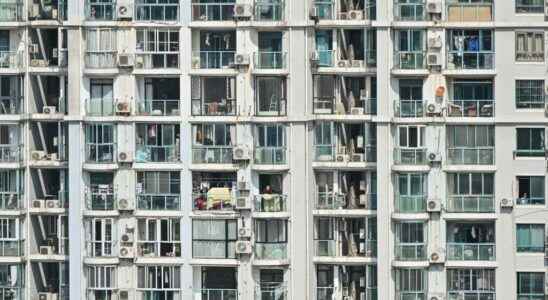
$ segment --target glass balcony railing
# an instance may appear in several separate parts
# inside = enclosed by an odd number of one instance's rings
[[[455,243],[447,242],[447,260],[466,261],[495,261],[495,243]]]
[[[112,163],[116,161],[114,156],[115,150],[115,144],[112,143],[108,144],[85,144],[86,154],[86,163]]]
[[[523,196],[516,199],[516,204],[519,205],[544,205],[545,203],[545,199],[546,198],[542,197]]]
[[[338,209],[344,207],[346,202],[345,197],[345,195],[341,193],[327,192],[318,192],[316,198],[315,209]]]
[[[24,60],[23,59],[22,52],[12,51],[0,51],[0,68],[21,68]]]
[[[203,289],[193,289],[193,299],[210,300],[238,300],[238,289],[209,289],[205,288]]]
[[[162,194],[146,193],[136,194],[137,200],[137,208],[143,210],[181,210],[180,199],[180,194]]]
[[[104,21],[113,20],[116,15],[116,1],[94,1],[92,2],[88,0],[85,7],[86,13],[86,18],[89,20],[100,20]]]
[[[165,116],[176,116],[180,114],[179,106],[180,100],[178,99],[169,100],[165,99],[161,100],[156,100],[150,99],[152,100],[146,100],[138,102],[137,109],[138,114],[142,115]]]
[[[23,11],[23,1],[19,2],[20,1],[13,1],[7,2],[7,1],[3,3],[0,3],[0,22],[7,22],[22,21]]]
[[[466,213],[491,213],[495,211],[494,196],[492,195],[450,195],[448,198],[446,210],[449,212]]]
[[[179,20],[179,3],[156,3],[156,1],[151,3],[146,3],[144,0],[140,3],[136,3],[135,6],[136,16],[136,20],[141,21],[175,21]]]
[[[325,300],[336,299],[335,297],[334,299],[335,292],[335,288],[333,287],[316,287],[316,299],[319,300]],[[377,299],[375,298],[368,298],[371,299]]]
[[[192,151],[193,163],[198,164],[229,164],[233,162],[233,146],[193,146]]]
[[[23,105],[24,101],[23,97],[5,96],[0,96],[0,115],[6,114],[7,115],[19,114],[23,112]]]
[[[480,52],[474,51],[448,51],[447,55],[448,57],[448,63],[447,68],[451,70],[481,70],[494,69],[495,52],[491,51],[484,51]]]
[[[175,162],[179,161],[179,150],[176,145],[166,145],[162,146],[150,145],[145,145],[139,144],[135,147],[137,148],[135,158],[135,162]]]
[[[110,257],[115,256],[116,252],[114,250],[114,246],[115,242],[111,240],[106,240],[108,241],[90,241],[86,242],[86,250],[87,256],[92,257]]]
[[[193,56],[192,63],[193,69],[221,69],[232,68],[234,64],[235,51],[193,51]]]
[[[313,97],[313,106],[314,114],[338,114],[361,115],[376,115],[377,109],[377,102],[375,98],[362,98],[357,100],[354,107],[350,107],[347,111],[342,111],[338,110],[337,101],[335,97]]]
[[[169,52],[140,52],[135,54],[135,68],[140,69],[162,69],[169,68],[167,69],[179,68],[179,52],[173,50]]]
[[[425,3],[420,1],[408,1],[412,3],[394,3],[394,19],[400,21],[425,21],[426,19],[425,7]],[[395,1],[398,2],[400,1]]]
[[[424,117],[424,104],[423,100],[397,100],[394,102],[395,114],[396,117],[405,118],[417,118]]]
[[[4,144],[0,145],[0,163],[10,163],[17,162],[21,161],[22,157],[22,151],[21,153],[22,146],[18,145],[9,145]]]
[[[496,297],[496,293],[493,291],[480,291],[458,290],[454,290],[452,291],[448,291],[448,300],[472,299],[477,299],[494,300]],[[540,300],[544,299],[544,295],[540,298],[517,298],[522,300],[524,299],[529,300]],[[478,280],[480,280],[479,277]]]
[[[448,105],[448,117],[494,117],[494,100],[452,100]]]
[[[287,195],[275,194],[262,194],[254,196],[254,212],[287,212]]]
[[[487,0],[473,1],[452,0],[447,2],[447,18],[449,22],[481,22],[492,21],[493,15],[493,5],[492,1]]]
[[[105,190],[100,190],[96,188],[92,188],[91,191],[86,193],[86,208],[89,210],[99,210],[103,211],[108,210],[112,210],[116,209],[116,197],[114,192],[112,188]]]
[[[423,243],[399,243],[401,244],[396,244],[395,249],[395,256],[396,260],[405,261],[417,261],[426,260],[426,245]]]
[[[514,155],[518,157],[542,157],[546,156],[546,151],[544,148],[540,148],[538,149],[518,149],[514,151]]]
[[[84,56],[85,62],[85,67],[90,69],[103,68],[116,68],[117,66],[116,61],[117,63],[117,51],[114,50],[110,51],[86,51]]]
[[[314,240],[315,256],[321,256],[332,257],[341,256],[337,252],[337,242],[334,240]],[[372,240],[368,240],[364,242],[360,242],[360,253],[348,254],[344,255],[344,257],[376,257],[376,250],[377,242]],[[356,240],[359,234],[350,234],[352,235],[351,239]]]
[[[22,240],[0,240],[0,256],[4,257],[9,256],[23,256],[24,254],[24,241]]]
[[[193,210],[198,211],[230,211],[234,210],[234,206],[235,194],[228,188],[216,188],[204,193],[200,192],[193,192],[192,196],[193,202]]]
[[[113,99],[86,99],[86,114],[89,116],[110,116],[114,115],[115,108],[114,110],[114,108],[115,104]]]
[[[401,165],[426,165],[426,148],[394,148],[394,163]]]
[[[267,260],[278,260],[287,259],[287,243],[257,243],[257,241],[254,245],[254,254],[256,259]]]
[[[262,147],[256,146],[254,150],[254,164],[278,165],[285,164],[287,163],[286,153],[287,151],[286,147]]]
[[[257,0],[255,3],[254,19],[257,21],[280,21],[284,19],[284,10],[285,6],[283,1],[279,0],[271,1]]]
[[[192,115],[199,116],[224,116],[235,115],[237,106],[236,103],[236,99],[222,99],[218,100],[206,99],[208,100],[200,99],[193,99],[192,102]]]
[[[137,252],[139,256],[146,257],[181,257],[182,242],[174,241],[137,241]]]
[[[474,148],[448,148],[448,163],[452,165],[490,165],[494,164],[494,147],[476,147]]]
[[[419,213],[426,212],[426,208],[427,196],[425,195],[396,195],[396,199],[395,208],[396,212],[401,213]]]
[[[225,2],[223,3],[192,3],[192,21],[232,21],[234,18],[234,10],[235,2]]]
[[[258,52],[254,53],[254,64],[257,69],[282,69],[286,68],[286,59],[287,53],[279,51],[275,52],[263,51]]]
[[[319,162],[346,162],[337,160],[339,155],[348,156],[345,154],[336,153],[336,145],[314,145],[314,152],[315,156],[314,161]],[[364,160],[361,162],[376,162],[376,146],[372,145],[366,145],[363,155]]]
[[[396,51],[394,61],[394,66],[396,69],[409,70],[426,69],[426,51]]]
[[[225,242],[226,241],[206,240],[192,240],[192,258],[217,258],[221,259],[230,258],[236,258],[235,247],[235,241]]]
[[[268,285],[264,283],[260,283],[260,286],[256,286],[255,295],[255,300],[277,300],[275,299],[281,300],[288,299],[287,290],[285,283],[275,283]]]
[[[321,67],[333,67],[334,65],[334,61],[335,51],[333,50],[316,50],[316,51],[318,58],[318,66]]]
[[[336,244],[335,240],[314,240],[315,252],[314,252],[316,256],[325,256],[334,257],[336,253]]]

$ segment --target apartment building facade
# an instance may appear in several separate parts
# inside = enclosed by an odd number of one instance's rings
[[[286,0],[0,0],[0,299],[66,299],[192,299],[443,300],[544,299],[548,293],[546,178],[547,169],[546,40],[548,4],[541,0]]]

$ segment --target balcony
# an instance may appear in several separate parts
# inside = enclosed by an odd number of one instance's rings
[[[86,99],[86,115],[91,116],[113,116],[115,111],[115,104],[113,99],[103,98],[97,98],[95,99]]]
[[[192,4],[192,21],[232,21],[234,18],[234,10],[235,2],[213,3],[200,3],[199,4],[200,0],[194,0]]]
[[[179,107],[180,99],[149,99],[142,101],[137,104],[138,109],[137,112],[140,115],[165,116],[178,116],[180,112]]]
[[[284,14],[285,4],[283,0],[268,1],[262,0],[255,0],[254,21],[280,21],[284,20]]]
[[[167,145],[163,146],[149,145],[137,144],[136,149],[135,162],[143,163],[150,162],[175,162],[179,161],[179,150],[177,145]]]
[[[113,20],[116,15],[116,4],[115,0],[97,1],[99,0],[87,0],[85,5],[86,17],[87,20],[102,21],[106,21]]]
[[[179,68],[179,53],[177,49],[173,50],[169,51],[163,52],[150,52],[138,51],[135,55],[135,69],[175,69]],[[175,42],[178,43],[178,40]],[[173,41],[170,43],[174,43]]]
[[[100,69],[117,68],[117,51],[114,50],[110,51],[91,51],[87,50],[84,57],[85,63],[85,67],[91,69]]]
[[[493,10],[494,6],[491,0],[482,0],[478,1],[474,0],[449,0],[447,4],[447,18],[449,22],[483,22],[492,21],[493,17]]]
[[[22,52],[12,51],[0,51],[0,69],[14,69],[22,67],[23,61],[23,54]]]
[[[426,208],[427,196],[425,195],[396,195],[396,199],[395,208],[396,212],[401,213],[421,213],[426,212]]]
[[[256,146],[254,150],[254,163],[260,165],[283,165],[287,163],[286,153],[287,151],[286,147],[262,147]]]
[[[348,7],[343,10],[342,7],[338,11],[335,1],[331,0],[315,0],[314,5],[315,10],[317,13],[318,20],[368,20],[368,7],[364,10],[362,6],[361,9],[353,9],[352,7]]]
[[[494,102],[491,98],[491,100],[451,100],[448,106],[447,113],[448,117],[494,117]]]
[[[491,213],[495,212],[494,195],[450,195],[447,200],[447,206],[446,208],[448,212],[461,213]]]
[[[494,164],[494,147],[475,147],[473,148],[448,148],[447,152],[448,156],[448,164],[453,165],[490,165]]]
[[[426,69],[426,51],[396,51],[394,59],[394,68],[402,70],[413,70]]]
[[[23,11],[23,3],[19,1],[12,1],[4,3],[0,3],[0,22],[13,22],[22,21]]]
[[[348,155],[336,150],[337,146],[333,145],[314,145],[315,161],[318,162],[333,162],[342,163],[347,162],[346,157],[347,159]],[[376,162],[376,146],[370,145],[366,145],[364,148],[364,153],[358,153],[353,155],[363,155],[363,159],[360,159],[360,162]]]
[[[336,68],[341,68],[350,70],[363,71],[367,68],[371,68],[376,66],[376,50],[365,50],[364,53],[365,58],[359,59],[347,59],[338,55],[340,51],[332,50],[316,50],[318,56],[318,60],[317,67]]]
[[[222,289],[206,288],[201,289],[193,289],[193,299],[210,300],[238,300],[238,289]]]
[[[447,260],[464,261],[495,261],[495,243],[455,243],[447,242]]]
[[[233,211],[234,209],[235,192],[234,192],[229,188],[217,188],[213,187],[215,188],[211,188],[206,192],[193,192],[192,199],[193,197],[193,210],[198,211]]]
[[[21,161],[22,157],[22,147],[23,146],[19,145],[0,144],[0,163],[12,163]]]
[[[203,99],[192,99],[192,114],[199,116],[232,116],[236,114],[236,99],[227,99],[223,98],[210,101]]]
[[[426,165],[427,161],[426,160],[426,148],[394,148],[394,163],[400,165]]]
[[[408,1],[396,0],[394,4],[394,19],[398,21],[425,21],[426,19],[425,5],[424,1]],[[406,2],[408,3],[401,3]]]
[[[0,240],[0,255],[1,257],[5,257],[7,256],[12,257],[23,256],[24,254],[24,240],[9,240],[5,239],[7,240]],[[10,233],[6,233],[12,235],[17,233],[12,232]]]
[[[92,257],[112,257],[118,254],[114,251],[114,247],[115,241],[109,240],[105,240],[107,241],[87,241],[86,244],[86,250],[87,256]]]
[[[260,69],[285,69],[286,65],[287,53],[279,51],[274,52],[270,51],[260,51],[255,53],[254,54],[254,64],[255,68]]]
[[[344,106],[341,102],[338,102],[334,96],[324,97],[319,97],[315,96],[313,100],[313,106],[314,114],[335,114],[339,115],[343,114],[350,115],[376,115],[377,107],[377,102],[375,98],[361,98],[357,100],[354,106],[347,109]]]
[[[315,209],[327,209],[329,210],[338,209],[346,205],[346,195],[344,194],[332,192],[318,192],[316,198]]]
[[[321,300],[326,300],[333,299],[333,297],[335,294],[335,287],[316,287],[316,299]],[[372,298],[370,299],[374,299],[376,298]]]
[[[397,243],[395,246],[395,259],[401,261],[419,261],[426,260],[426,245],[423,243]]]
[[[192,150],[193,164],[231,164],[233,161],[233,146],[193,146]]]
[[[85,145],[86,149],[85,154],[86,152],[86,163],[114,163],[115,161],[114,155],[115,151],[115,144],[111,143],[99,144],[92,143]]]
[[[193,51],[192,65],[193,69],[225,69],[232,68],[234,64],[235,51]]]
[[[254,251],[255,259],[266,260],[282,260],[287,259],[287,243],[261,243],[255,242],[254,247]]]
[[[11,96],[0,96],[0,115],[14,115],[19,114],[23,112],[23,105],[24,101],[23,97]]]
[[[376,241],[370,241],[360,242],[359,249],[354,252],[354,250],[348,249],[344,252],[343,249],[342,242],[334,240],[314,240],[315,256],[326,257],[376,257],[376,248],[377,246]],[[353,233],[351,239],[358,239],[358,235]],[[354,244],[357,242],[353,241],[354,242],[348,242]]]
[[[181,210],[180,194],[161,194],[145,193],[141,193],[136,195],[137,199],[137,208],[141,210]]]
[[[448,51],[447,55],[448,59],[447,69],[452,70],[490,70],[494,69],[495,57],[495,52],[493,51]]]
[[[157,21],[164,22],[175,21],[179,20],[179,3],[172,1],[169,3],[154,3],[156,2],[148,3],[149,1],[140,0],[142,1],[136,1],[135,5],[136,17],[136,21]]]
[[[395,116],[401,118],[419,118],[424,117],[424,104],[423,100],[396,100],[394,103]]]
[[[90,188],[89,192],[86,193],[86,209],[91,210],[97,210],[101,211],[112,210],[116,209],[116,196],[113,190],[112,186],[101,185],[97,185]]]
[[[287,212],[287,195],[275,194],[260,194],[254,196],[254,212]]]

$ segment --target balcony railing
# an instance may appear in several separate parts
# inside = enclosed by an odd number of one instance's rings
[[[23,59],[22,53],[21,52],[13,51],[0,51],[0,68],[18,68],[22,67]]]
[[[275,52],[263,51],[258,52],[254,53],[254,64],[257,69],[282,69],[286,68],[286,61],[287,53],[279,51]]]
[[[237,106],[236,105],[236,99],[225,99],[215,100],[194,99],[192,102],[192,114],[198,116],[222,116],[235,115]]]
[[[23,97],[7,96],[0,96],[0,115],[7,114],[13,115],[14,114],[19,114],[23,111],[22,107],[23,107],[24,100]]]
[[[89,116],[110,116],[114,115],[114,108],[115,104],[113,99],[105,99],[100,98],[96,99],[86,99],[86,114]]]
[[[394,3],[394,16],[395,20],[404,21],[422,21],[426,20],[425,8],[425,4],[423,1],[422,3],[417,1],[417,3]]]
[[[85,144],[86,154],[86,162],[91,163],[112,163],[116,160],[114,156],[116,145],[112,143],[110,144]]]
[[[401,213],[419,213],[426,212],[426,205],[427,195],[396,195],[396,199],[395,208],[396,212]]]
[[[448,195],[447,211],[451,212],[474,213],[491,213],[495,211],[494,196],[492,195]]]
[[[345,199],[345,195],[340,193],[328,192],[318,192],[316,198],[315,209],[338,209],[344,207],[346,202]]]
[[[137,208],[143,210],[181,210],[180,199],[180,194],[158,194],[146,193],[142,193],[137,195]]]
[[[233,146],[193,146],[192,150],[192,154],[193,158],[192,162],[196,164],[228,164],[232,163],[233,159]]]
[[[193,69],[219,69],[232,68],[234,61],[235,51],[193,51],[193,56],[192,63]]]
[[[254,212],[287,212],[287,195],[273,194],[262,194],[254,196]]]
[[[335,288],[333,287],[316,287],[316,299],[319,300],[332,300],[335,294]],[[375,298],[368,298],[371,299],[377,299]]]
[[[350,107],[348,111],[337,111],[336,98],[334,97],[314,97],[313,102],[313,106],[314,114],[343,114],[345,113],[351,115],[375,115],[377,110],[376,99],[374,98],[362,98],[357,100],[354,107]]]
[[[448,51],[448,63],[447,68],[453,70],[455,69],[460,70],[480,70],[493,69],[494,67],[495,53],[492,51],[483,51],[479,52],[475,51]]]
[[[447,242],[447,256],[448,260],[467,261],[495,261],[495,243],[455,243]]]
[[[426,260],[426,245],[423,243],[403,243],[395,245],[395,256],[397,260],[406,261],[415,261]]]
[[[216,190],[210,189],[210,192],[205,193],[197,192],[193,192],[192,196],[193,202],[193,210],[221,211],[232,211],[234,208],[234,193],[228,188],[219,188]]]
[[[535,197],[529,196],[525,197],[523,196],[516,199],[516,204],[519,205],[544,205],[545,203],[545,198],[543,197]]]
[[[492,21],[493,8],[493,4],[488,1],[471,1],[468,3],[461,3],[464,1],[451,0],[453,1],[448,1],[447,7],[448,21],[451,22],[473,22]]]
[[[238,289],[209,289],[205,288],[203,289],[193,289],[193,299],[208,300],[238,300]]]
[[[281,260],[287,258],[287,243],[257,243],[257,241],[254,245],[254,253],[256,259],[269,260]]]
[[[217,258],[221,259],[228,258],[236,258],[235,249],[235,241],[229,241],[229,242],[213,240],[192,240],[192,254],[193,258]]]
[[[348,154],[336,153],[336,145],[315,145],[315,156],[314,158],[316,162],[342,162],[337,160],[337,155],[342,155],[346,156]],[[364,162],[376,162],[376,146],[370,145],[366,145],[364,153]]]
[[[90,257],[111,257],[115,255],[116,253],[114,250],[114,246],[115,242],[111,240],[107,241],[90,241],[86,242],[87,255]]]
[[[137,251],[139,256],[146,257],[181,257],[182,242],[178,241],[137,241]]]
[[[115,0],[107,2],[108,1],[101,2],[97,1],[92,3],[87,2],[85,7],[86,11],[86,18],[89,20],[113,20],[116,15],[116,4]]]
[[[426,69],[426,51],[398,51],[395,53],[394,66],[397,69],[409,70]]]
[[[142,69],[152,69],[175,68],[179,68],[179,52],[171,51],[169,52],[140,52],[135,54],[135,68]]]
[[[234,10],[235,2],[229,2],[225,3],[192,3],[192,21],[229,21],[233,20],[234,16]]]
[[[342,256],[342,255],[337,253],[337,241],[333,240],[314,240],[315,256],[326,256],[331,257]],[[349,254],[343,256],[344,257],[376,257],[376,250],[377,242],[372,240],[368,240],[360,243],[365,243],[362,250],[360,248],[361,253],[356,253],[355,255]],[[360,234],[350,234],[352,239],[357,240],[357,236]],[[359,247],[362,248],[362,246]]]
[[[448,117],[494,117],[494,100],[452,100],[448,105]]]
[[[141,21],[175,21],[179,20],[179,3],[139,3],[135,4],[136,16],[136,20]]]
[[[481,291],[459,290],[451,290],[453,291],[448,291],[448,300],[469,299],[495,299],[497,294],[493,291]],[[538,298],[523,298],[528,300],[531,299],[531,300],[538,299],[544,299],[544,294],[542,297]],[[519,297],[518,297],[518,299],[524,299]],[[480,281],[479,277],[477,280]]]
[[[335,240],[314,240],[315,252],[315,256],[325,256],[334,257],[336,254],[336,244]]]
[[[448,163],[454,165],[490,165],[494,164],[494,147],[484,147],[464,148],[448,148]]]
[[[321,20],[363,20],[367,19],[367,11],[362,8],[349,11],[338,11],[335,4],[335,1],[323,0],[314,1],[314,5],[316,9],[317,13],[317,17]]]
[[[179,161],[179,150],[176,145],[168,145],[162,146],[146,145],[138,144],[136,153],[135,158],[135,162],[174,162]]]
[[[286,147],[262,147],[256,146],[254,150],[254,164],[278,165],[285,164],[287,163],[286,152],[287,151]]]
[[[334,65],[334,61],[335,51],[333,50],[315,50],[318,54],[318,66],[321,67],[333,67]]]
[[[426,148],[394,148],[394,163],[402,165],[422,165],[426,164]]]
[[[402,118],[419,118],[424,116],[424,104],[423,100],[397,100],[394,102],[395,112],[395,116]]]
[[[278,300],[288,299],[287,292],[287,288],[285,283],[267,285],[261,282],[260,286],[256,286],[255,295],[255,300],[264,300],[273,299],[271,300],[280,299]]]
[[[0,240],[0,256],[4,257],[9,256],[23,256],[24,254],[24,241],[22,240]]]
[[[112,190],[108,191],[99,191],[96,189],[92,189],[90,192],[86,193],[87,198],[86,205],[87,210],[114,210],[116,207],[116,198],[114,193]]]
[[[116,68],[117,66],[116,61],[117,63],[117,51],[113,50],[111,51],[86,51],[85,56],[85,67],[90,69],[101,68]]]
[[[179,106],[180,100],[176,99],[172,100],[162,99],[164,100],[155,100],[151,99],[149,100],[145,100],[138,103],[138,113],[141,115],[167,116],[171,115],[175,116],[179,115],[180,109],[179,111]]]
[[[21,1],[11,1],[13,2],[1,3],[0,4],[0,22],[7,22],[20,21],[22,20],[23,2]]]
[[[21,152],[22,146],[18,145],[0,145],[0,163],[7,163],[18,162],[20,161],[22,157],[22,153]]]
[[[284,10],[285,6],[283,1],[279,0],[275,1],[271,1],[257,0],[255,3],[255,10],[254,19],[257,21],[280,21],[284,19]]]

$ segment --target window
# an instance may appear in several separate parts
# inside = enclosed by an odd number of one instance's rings
[[[113,239],[114,227],[114,220],[110,218],[94,218],[89,220],[86,227],[87,237],[86,235],[87,245],[87,254],[92,257],[98,257],[113,256],[113,247],[114,243]]]
[[[193,163],[232,163],[232,146],[235,141],[236,135],[236,126],[232,124],[212,123],[210,124],[197,124],[193,125],[193,147],[192,151],[193,155]]]
[[[86,30],[86,56],[85,65],[89,68],[112,68],[116,66],[117,39],[116,30],[109,28],[93,28]]]
[[[255,163],[264,164],[282,164],[286,163],[286,136],[285,132],[286,126],[281,124],[273,124],[271,125],[257,125],[256,130]]]
[[[415,29],[410,29],[408,30],[400,30],[396,31],[396,39],[395,48],[396,55],[394,64],[395,64],[397,68],[404,69],[421,69],[425,67],[425,50],[426,46],[425,37],[425,30]]]
[[[518,200],[516,201],[518,205],[545,205],[545,176],[517,176],[518,188]]]
[[[140,21],[174,21],[178,20],[178,12],[179,0],[136,0],[136,19]]]
[[[425,20],[425,0],[395,0],[395,5],[394,3],[395,8],[394,15],[395,19],[405,21],[421,21]]]
[[[103,266],[100,265],[96,266],[87,266],[88,273],[87,280],[88,284],[87,288],[88,292],[88,299],[94,299],[111,300],[115,299],[115,290],[117,286],[116,266]]]
[[[544,12],[544,0],[516,0],[516,13],[536,13],[543,14]]]
[[[236,49],[236,31],[207,31],[203,30],[199,32],[199,51],[194,51],[192,61],[193,68],[211,69],[230,68],[233,63]]]
[[[448,211],[457,212],[494,212],[494,174],[490,173],[447,173],[448,181],[448,200],[446,208]]]
[[[10,295],[12,299],[22,299],[25,297],[23,293],[24,289],[25,281],[25,269],[24,264],[2,264],[0,267],[0,294],[5,295]]]
[[[20,224],[18,219],[14,218],[0,218],[0,256],[18,256],[22,255],[22,246],[21,237]]]
[[[536,157],[545,156],[545,128],[516,128],[517,142],[517,150],[515,155],[519,157]]]
[[[180,209],[180,172],[157,171],[148,171],[146,172],[137,172],[137,183],[136,187],[137,205],[138,209],[153,210],[176,210]]]
[[[545,274],[540,272],[517,272],[517,296],[519,300],[543,300],[545,296]]]
[[[334,112],[336,81],[337,77],[332,75],[319,75],[315,74],[313,77],[313,83],[314,87],[313,92],[313,109],[315,114],[330,114]]]
[[[493,82],[492,80],[468,80],[460,79],[454,81],[452,85],[452,97],[453,97],[448,106],[448,116],[455,117],[493,117],[494,113]]]
[[[10,125],[4,124],[0,126],[0,162],[15,162],[20,160],[22,148],[20,144],[20,131],[18,125]]]
[[[540,32],[516,32],[516,61],[521,62],[544,62],[544,32],[542,31]]]
[[[193,210],[233,210],[233,201],[236,190],[236,173],[228,172],[193,172],[192,177],[192,184]]]
[[[114,151],[115,143],[114,124],[87,124],[85,128],[86,130],[86,161],[88,162],[103,163],[114,162]]]
[[[318,300],[325,300],[332,299],[335,291],[334,282],[334,267],[329,265],[317,265],[316,270],[316,294]]]
[[[477,222],[471,223],[464,222],[460,223],[449,222],[447,225],[447,229],[446,233],[447,237],[447,260],[466,261],[495,261],[495,230],[494,223],[490,222],[481,223]]]
[[[323,67],[329,67],[333,66],[334,55],[333,44],[333,32],[330,30],[317,30],[315,35],[316,51],[318,54],[318,66]]]
[[[113,210],[115,206],[114,203],[114,173],[98,172],[89,173],[89,186],[87,192],[86,206],[88,210]]]
[[[237,220],[193,220],[192,226],[193,232],[193,258],[235,258],[235,244],[237,240]]]
[[[494,132],[495,128],[493,126],[473,125],[456,125],[447,127],[448,145],[448,159],[450,164],[494,164],[494,140],[495,136]]]
[[[173,219],[164,218],[160,219],[138,219],[138,236],[137,247],[138,255],[148,257],[181,257],[181,228],[180,219]]]
[[[144,78],[144,94],[139,97],[137,112],[144,115],[153,115],[157,116],[162,115],[179,115],[180,111],[179,112],[180,92],[179,90],[180,86],[180,82],[178,77],[174,78]]]
[[[404,125],[397,128],[398,135],[397,136],[397,148],[394,149],[395,153],[394,160],[396,164],[422,164],[426,162],[425,135],[425,126]]]
[[[283,32],[272,32],[264,31],[262,32],[258,32],[258,51],[255,58],[255,64],[257,68],[266,69],[279,69],[285,67],[285,61],[284,52],[282,52],[283,38]]]
[[[147,68],[145,69],[156,68],[178,68],[179,64],[179,31],[174,29],[143,29],[141,30],[137,30],[136,63],[136,67]]]
[[[516,234],[517,244],[517,252],[535,252],[544,253],[545,239],[545,224],[517,224]]]
[[[115,15],[116,7],[116,2],[113,0],[87,0],[87,13],[88,19],[93,20],[112,20]]]
[[[113,88],[113,79],[90,79],[90,98],[86,108],[87,110],[87,114],[93,116],[109,116],[113,114],[114,103]]]
[[[284,269],[260,269],[260,279],[259,284],[260,292],[259,290],[261,300],[285,300],[287,296],[286,293],[286,286],[284,280]]]
[[[257,76],[255,82],[256,91],[255,92],[257,111],[257,115],[262,116],[286,116],[286,82],[285,77],[273,77]]]
[[[416,173],[400,173],[396,174],[398,187],[396,198],[396,211],[404,213],[422,212],[426,211],[427,178],[426,174]]]
[[[421,260],[426,259],[426,238],[425,236],[426,232],[424,223],[420,222],[401,222],[396,224],[396,236],[395,255],[398,260]]]
[[[0,209],[16,209],[20,207],[19,197],[23,190],[23,183],[24,178],[23,173],[13,170],[0,170]]]
[[[330,122],[323,122],[318,124],[315,128],[315,142],[316,154],[315,160],[331,160],[334,153],[334,138],[335,140],[334,131],[334,124]]]
[[[195,115],[234,115],[236,112],[236,82],[235,77],[199,77],[193,76],[191,78],[192,114]]]
[[[180,299],[181,280],[180,267],[176,266],[161,266],[147,265],[145,266],[138,266],[137,269],[138,278],[137,291],[140,299],[152,299],[173,300]]]
[[[423,117],[423,80],[417,79],[399,79],[399,105],[396,112],[397,116],[402,117]]]
[[[173,162],[179,160],[179,124],[136,124],[137,137],[137,150],[135,156],[135,162]]]
[[[427,272],[423,269],[396,269],[396,290],[397,300],[416,299],[425,299],[427,291]]]
[[[516,80],[516,106],[518,109],[523,108],[544,108],[545,102],[545,92],[544,90],[545,84],[544,80]]]
[[[283,259],[287,258],[287,221],[279,219],[257,219],[255,222],[255,254],[258,259]]]
[[[480,30],[472,29],[455,29],[448,32],[449,49],[448,58],[448,69],[492,69],[494,66],[494,44],[493,31],[485,29]],[[470,12],[475,16],[476,12]]]
[[[495,270],[491,269],[476,269],[469,268],[465,269],[451,269],[447,270],[447,288],[449,296],[449,299],[458,299],[459,297],[463,297],[463,299],[495,299]]]

